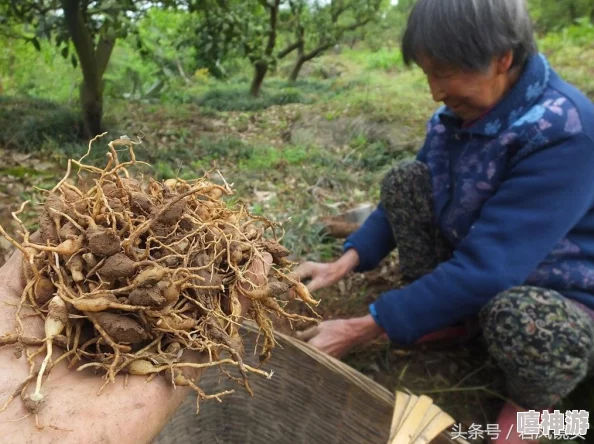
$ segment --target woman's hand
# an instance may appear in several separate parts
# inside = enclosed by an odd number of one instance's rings
[[[111,442],[126,443],[149,442],[157,436],[189,393],[189,388],[178,386],[174,388],[164,377],[158,376],[148,384],[143,376],[130,376],[125,388],[123,375],[117,375],[115,384],[109,384],[100,396],[96,394],[103,384],[103,378],[90,372],[67,368],[67,362],[63,360],[52,368],[48,377],[44,378],[41,391],[45,399],[39,411],[38,417],[41,430],[36,428],[35,419],[25,408],[19,394],[0,415],[0,435],[5,441],[14,443],[35,442],[88,443]],[[15,311],[25,285],[22,275],[22,254],[18,250],[0,270],[0,336],[15,332]],[[25,357],[26,349],[20,359],[15,358],[15,349],[11,346],[0,347],[0,408],[8,398],[29,375],[29,366]],[[266,252],[262,259],[255,260],[246,274],[254,284],[262,283],[272,263],[272,258]],[[24,322],[25,336],[43,339],[43,322],[37,317],[29,317]],[[209,356],[184,354],[183,359],[195,362],[207,362]],[[34,380],[27,390],[32,391],[36,385]],[[59,352],[55,350],[53,361],[59,357]],[[25,308],[22,314],[27,314],[32,312]],[[38,347],[31,347],[30,353]]]
[[[371,315],[358,318],[342,319],[325,321],[316,326],[302,332],[297,333],[298,338],[308,342],[308,344],[336,358],[340,358],[350,351],[355,346],[360,345],[373,340],[382,334],[383,330],[376,324]]]
[[[337,358],[344,356],[352,347],[368,342],[383,334],[383,330],[375,322],[371,314],[360,318],[342,319],[325,321],[316,326],[302,332],[297,332],[297,337],[323,352]],[[349,249],[337,262],[327,263],[304,262],[295,271],[301,280],[311,278],[307,286],[310,292],[331,286],[341,279],[358,265],[359,259],[356,249]]]
[[[301,264],[294,272],[298,276],[300,280],[311,279],[307,286],[308,290],[311,292],[334,285],[336,283],[357,266],[359,261],[358,254],[354,249],[350,249],[337,261],[329,263],[320,263],[308,261]]]

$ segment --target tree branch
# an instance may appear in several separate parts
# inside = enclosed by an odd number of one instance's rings
[[[96,53],[95,57],[97,65],[97,69],[99,78],[102,78],[106,70],[116,41],[116,37],[108,38],[102,37],[99,41],[96,49]]]
[[[301,62],[306,62],[316,57],[322,53],[324,51],[332,47],[335,43],[336,42],[327,42],[323,44],[322,44],[308,53],[303,55],[301,58]]]
[[[303,63],[308,61],[316,57],[337,43],[345,32],[351,31],[363,26],[364,26],[372,20],[372,17],[367,18],[356,22],[348,26],[345,26],[338,29],[334,38],[330,41],[326,41],[308,53],[302,56],[300,59]]]
[[[292,52],[296,49],[300,47],[299,46],[303,44],[303,41],[296,41],[286,47],[277,54],[277,58],[281,59],[283,58]]]
[[[334,8],[335,3],[333,0],[331,3],[331,19],[332,23],[336,23],[341,15],[348,9],[349,9],[351,5],[349,4],[344,4],[342,0],[338,2],[340,6],[339,5],[335,11]]]
[[[345,33],[345,32],[352,31],[369,23],[372,19],[371,18],[367,18],[361,21],[358,21],[348,26],[343,27],[339,29],[340,35],[341,35]]]
[[[52,11],[56,9],[56,8],[49,6],[45,8],[43,4],[34,2],[22,4],[22,2],[15,0],[11,0],[8,6],[8,12],[12,11],[12,15],[17,18],[23,21],[32,21],[34,17],[30,16],[33,11],[37,15],[46,15]],[[22,7],[19,10],[19,4]]]

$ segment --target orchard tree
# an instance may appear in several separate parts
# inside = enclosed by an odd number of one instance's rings
[[[356,44],[363,41],[367,47],[374,51],[384,48],[390,49],[399,47],[401,38],[406,26],[407,19],[414,4],[415,0],[400,0],[395,4],[390,4],[382,7],[381,18],[377,21],[373,21],[361,28],[345,33],[343,40],[352,48]]]
[[[275,50],[281,26],[281,9],[287,0],[259,0],[255,1],[235,0],[191,0],[188,5],[188,11],[201,13],[200,24],[197,28],[194,36],[202,47],[201,52],[212,62],[228,54],[231,49],[239,56],[249,60],[254,69],[250,90],[251,96],[259,96],[264,79],[277,60]]]
[[[23,34],[36,48],[40,50],[40,40],[45,39],[60,47],[62,56],[70,59],[75,67],[79,65],[84,79],[80,87],[80,100],[87,137],[92,137],[102,132],[104,75],[117,39],[125,37],[133,28],[133,23],[152,3],[147,1],[123,0],[9,0],[5,7],[6,18],[25,25],[35,30],[32,36]]]
[[[228,55],[236,55],[249,60],[253,67],[254,71],[250,92],[254,97],[259,95],[264,78],[276,60],[274,52],[276,46],[279,29],[279,20],[281,7],[286,0],[258,0],[254,1],[236,0],[185,0],[180,0],[179,4],[183,4],[190,13],[197,14],[198,20],[192,36],[199,56],[210,64],[209,70],[214,67],[214,75],[218,74],[217,62]]]
[[[280,52],[278,56],[283,57],[296,49],[297,57],[289,78],[292,81],[296,81],[302,68],[305,63],[319,56],[329,49],[338,44],[346,33],[362,28],[370,23],[379,21],[381,16],[383,0],[333,0],[322,2],[316,1],[312,3],[305,0],[288,0],[296,22],[294,29],[294,41],[284,50]]]
[[[246,2],[242,0],[202,0],[188,10],[201,10],[204,18],[199,32],[208,34],[201,38],[210,44],[204,50],[215,48],[240,48],[242,56],[250,61],[254,70],[250,90],[251,96],[258,96],[267,73],[276,66],[278,60],[296,52],[297,57],[290,79],[296,80],[304,63],[318,56],[339,42],[344,34],[379,19],[381,8],[386,0],[332,0],[323,2],[303,0],[259,0],[255,2]],[[281,31],[288,32],[292,37],[284,47],[276,50]],[[220,54],[226,52],[219,49],[214,54]]]
[[[197,56],[196,68],[207,68],[210,74],[217,78],[222,78],[226,76],[226,72],[222,67],[222,61],[231,58],[244,55],[243,42],[250,37],[244,34],[257,11],[258,7],[250,2],[235,0],[191,0],[184,5],[189,13],[188,22],[193,32],[183,37],[180,47],[193,47]]]

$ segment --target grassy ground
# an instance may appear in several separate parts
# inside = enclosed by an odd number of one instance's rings
[[[137,150],[138,159],[151,163],[157,178],[192,177],[217,169],[234,186],[237,198],[249,203],[251,211],[282,222],[285,230],[284,244],[293,251],[295,260],[331,261],[341,255],[341,242],[321,234],[320,217],[333,215],[364,202],[377,203],[380,180],[392,164],[414,155],[422,144],[425,121],[436,108],[420,70],[404,68],[397,53],[386,51],[375,53],[346,50],[339,54],[330,54],[308,66],[303,80],[292,86],[279,77],[268,79],[262,97],[255,101],[246,95],[249,78],[238,78],[226,84],[207,82],[168,100],[156,103],[106,99],[106,123],[111,139],[123,134],[142,137],[143,143]],[[417,393],[426,393],[464,425],[493,423],[504,397],[499,374],[476,340],[463,348],[407,351],[394,349],[383,342],[349,354],[347,362],[391,390],[405,387]],[[68,107],[41,100],[2,97],[0,101],[0,154],[5,161],[0,170],[0,223],[11,231],[10,215],[25,198],[33,203],[24,216],[27,223],[34,226],[36,194],[34,187],[48,187],[60,177],[69,157],[80,157],[88,147],[78,139],[80,128],[78,114]],[[319,311],[326,319],[364,314],[368,305],[380,292],[399,285],[396,254],[392,254],[374,272],[350,276],[333,288],[314,295],[322,299]],[[594,45],[585,43],[568,49],[552,38],[543,43],[554,67],[594,99]],[[96,143],[92,158],[103,163],[105,143]]]

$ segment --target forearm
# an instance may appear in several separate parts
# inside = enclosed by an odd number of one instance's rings
[[[362,317],[353,318],[348,320],[352,331],[353,345],[363,344],[375,339],[384,333],[383,329],[377,324],[371,315],[366,315]]]
[[[386,257],[395,247],[395,242],[392,229],[386,213],[381,203],[365,221],[360,228],[349,236],[345,242],[345,250],[353,249],[357,251],[358,255],[358,264],[354,270],[360,272],[368,271],[376,267],[382,259]]]
[[[338,281],[341,279],[357,267],[359,263],[359,255],[355,249],[349,249],[334,263],[335,273]]]

